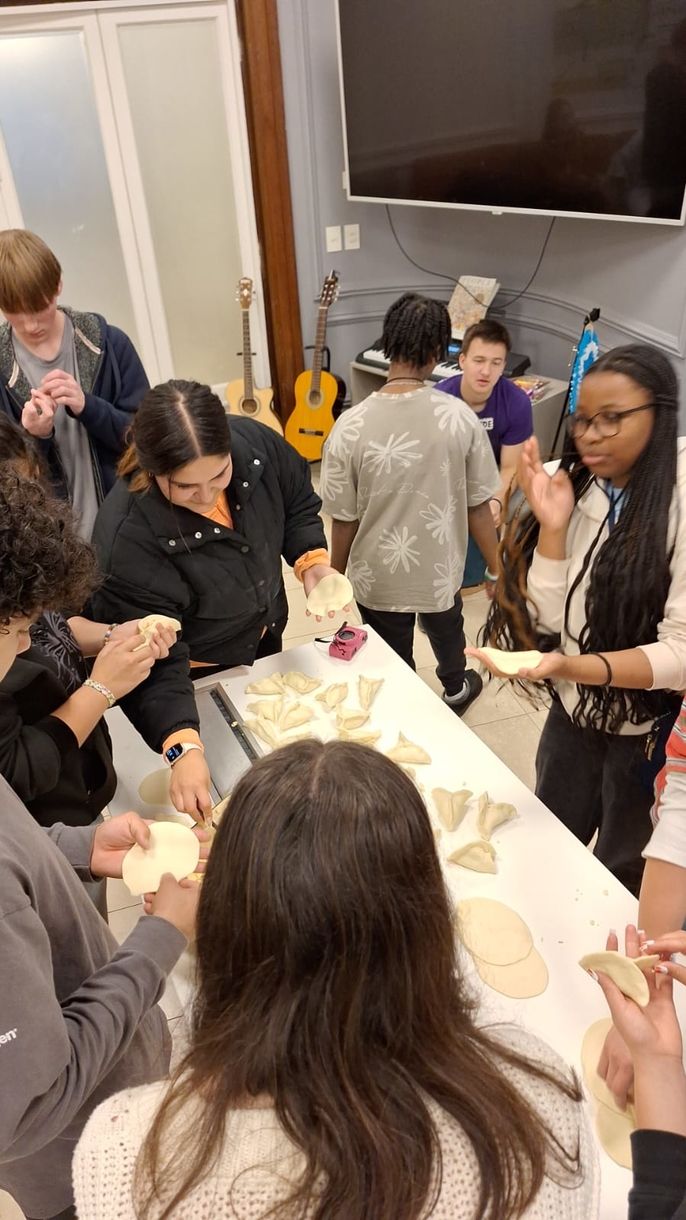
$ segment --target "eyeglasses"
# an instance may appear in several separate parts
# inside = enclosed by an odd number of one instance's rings
[[[636,413],[655,408],[655,404],[650,402],[622,412],[614,411],[601,411],[590,417],[586,417],[575,413],[568,414],[568,424],[569,430],[574,439],[580,439],[585,435],[591,425],[595,427],[597,433],[600,437],[607,438],[614,437],[620,432],[623,420]]]

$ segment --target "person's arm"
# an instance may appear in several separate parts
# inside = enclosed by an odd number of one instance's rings
[[[518,444],[502,444],[500,455],[500,485],[495,498],[491,500],[491,508],[497,526],[502,523],[502,506],[504,505],[512,483],[517,471],[518,464],[524,445],[523,441]],[[496,502],[496,498],[500,503],[500,508]],[[495,509],[499,509],[496,514]]]
[[[279,480],[284,502],[285,518],[282,554],[288,564],[293,567],[298,559],[309,551],[323,550],[328,553],[327,542],[320,514],[322,501],[313,489],[309,465],[284,439],[274,432],[270,432],[267,442],[273,449]]]
[[[486,561],[487,567],[494,576],[497,571],[498,539],[489,500],[479,505],[468,509],[468,520],[469,532],[479,548]]]
[[[686,919],[686,866],[681,866],[661,859],[648,857],[646,861],[639,898],[639,926],[649,937],[654,938],[662,935],[674,928],[681,927]],[[686,819],[686,808],[683,815]]]
[[[96,439],[116,453],[120,453],[124,447],[127,431],[131,425],[135,413],[149,387],[149,381],[135,347],[126,334],[117,327],[108,326],[106,341],[111,350],[111,358],[116,362],[119,372],[119,388],[115,399],[111,402],[94,394],[85,394],[85,405],[80,417],[83,424]]]
[[[347,521],[332,519],[332,544],[331,553],[332,565],[338,572],[345,574],[352,544],[359,528],[359,521]]]

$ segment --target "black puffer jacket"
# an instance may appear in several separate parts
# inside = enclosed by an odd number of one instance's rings
[[[171,505],[155,486],[145,493],[131,493],[126,482],[119,480],[99,511],[92,539],[106,580],[93,598],[93,616],[100,621],[123,621],[158,611],[182,621],[182,636],[167,660],[156,663],[147,681],[121,701],[124,711],[152,749],[159,750],[166,736],[182,726],[199,726],[188,660],[231,666],[253,663],[263,628],[282,634],[288,613],[282,575],[282,555],[291,566],[306,551],[327,546],[319,512],[322,504],[312,487],[308,464],[275,432],[254,421],[240,418],[231,421],[233,474],[227,493],[234,529],[226,528],[185,508]]]

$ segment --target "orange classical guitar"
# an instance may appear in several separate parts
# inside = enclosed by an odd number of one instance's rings
[[[237,299],[242,312],[243,360],[243,379],[232,380],[226,387],[226,401],[229,413],[251,417],[283,434],[283,429],[273,404],[273,390],[256,388],[253,375],[249,312],[254,295],[253,290],[253,283],[250,278],[244,277],[239,281]]]
[[[285,437],[303,457],[310,461],[317,461],[321,458],[323,443],[334,425],[332,410],[339,395],[339,382],[333,375],[322,368],[328,310],[338,295],[338,274],[333,270],[324,280],[320,296],[312,369],[301,373],[295,383],[295,406],[286,423]]]

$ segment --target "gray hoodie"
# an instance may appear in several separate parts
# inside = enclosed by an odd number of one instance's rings
[[[166,976],[186,945],[185,937],[167,921],[154,917],[142,918],[120,949],[78,880],[93,880],[88,867],[94,827],[53,826],[47,830],[40,828],[0,776],[0,1183],[32,1217],[52,1217],[72,1203],[71,1164],[74,1147],[92,1110],[106,1097],[124,1088],[159,1079],[167,1072],[170,1042],[164,1013],[155,1005],[163,993]]]

